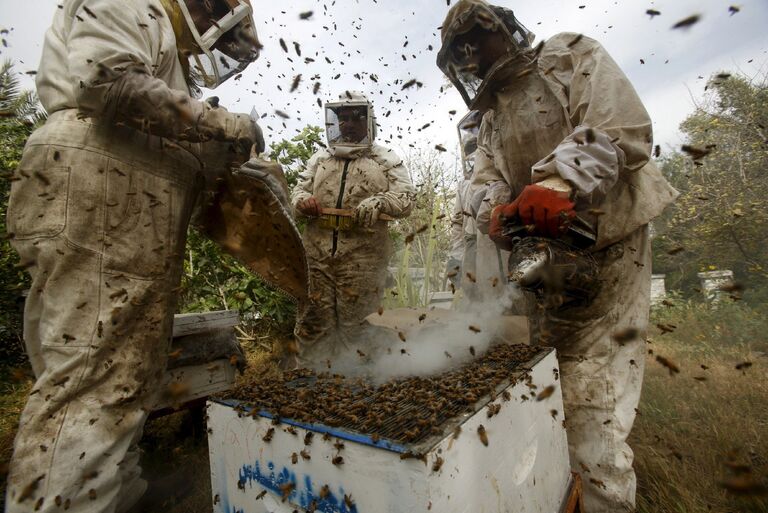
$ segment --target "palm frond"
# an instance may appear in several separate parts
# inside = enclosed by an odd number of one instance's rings
[[[21,89],[21,85],[17,75],[15,75],[13,61],[7,60],[0,65],[0,117],[5,118],[13,118],[23,123],[28,124],[37,125],[45,121],[47,115],[40,105],[39,100],[35,92]]]

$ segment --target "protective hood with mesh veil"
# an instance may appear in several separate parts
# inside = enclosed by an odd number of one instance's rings
[[[477,150],[478,145],[477,141],[482,117],[482,113],[476,110],[467,113],[457,124],[457,128],[460,145],[462,167],[465,179],[467,179],[471,176],[474,165],[474,155]]]
[[[329,152],[336,157],[345,158],[356,158],[369,151],[373,144],[377,133],[376,120],[372,104],[363,93],[347,91],[340,95],[338,101],[325,103],[325,126]],[[349,127],[344,125],[349,123]]]
[[[197,86],[213,89],[231,77],[243,71],[249,64],[257,59],[262,46],[259,42],[253,18],[250,0],[212,0],[204,2],[200,0],[174,0],[185,21],[187,28],[196,48],[186,50],[191,78]],[[192,13],[205,10],[210,17],[204,21],[195,18]]]
[[[450,9],[444,21],[441,31],[442,46],[437,56],[437,65],[457,88],[468,107],[475,110],[483,106],[479,100],[489,88],[489,84],[497,83],[499,75],[509,68],[508,64],[517,59],[526,51],[530,49],[535,36],[522,25],[515,17],[513,11],[500,6],[491,5],[482,0],[461,0]],[[454,38],[471,30],[478,25],[489,32],[502,31],[507,42],[507,54],[491,66],[484,79],[480,78],[473,74],[475,69],[462,61],[462,49],[454,47]]]

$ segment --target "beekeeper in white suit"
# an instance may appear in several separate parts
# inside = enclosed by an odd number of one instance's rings
[[[187,230],[193,206],[208,173],[218,174],[221,182],[237,179],[228,171],[265,148],[260,129],[248,115],[231,113],[211,102],[200,102],[190,94],[199,86],[213,88],[257,59],[260,48],[249,2],[240,0],[63,0],[47,33],[37,77],[38,94],[49,116],[45,124],[29,137],[11,191],[7,222],[12,242],[32,277],[24,325],[28,353],[37,378],[22,414],[10,468],[6,500],[6,512],[43,511],[108,512],[129,510],[148,486],[140,477],[137,445],[147,415],[156,401],[166,363]],[[276,198],[280,187],[263,203],[273,205],[272,219],[286,217]],[[266,176],[260,158],[248,162],[254,175]]]
[[[300,363],[321,364],[351,350],[352,344],[361,341],[364,318],[377,310],[383,293],[391,250],[387,219],[406,217],[411,212],[416,192],[401,158],[394,151],[375,143],[376,123],[372,103],[360,92],[344,92],[337,101],[325,105],[328,148],[320,150],[310,158],[291,197],[296,213],[309,219],[303,238],[310,270],[311,302],[300,315],[296,330]]]
[[[479,174],[485,174],[492,163],[482,151],[478,151],[477,145],[482,113],[478,111],[470,111],[457,125],[462,155],[462,166],[465,179],[457,186],[457,197],[451,218],[451,246],[446,272],[454,284],[458,280],[463,295],[466,299],[463,303],[466,308],[503,295],[506,276],[504,268],[508,253],[496,247],[487,234],[477,230],[477,218],[479,211],[487,211],[484,205],[497,195],[499,190],[507,195],[504,199],[508,201],[508,188],[503,190],[496,186],[492,188],[484,183],[473,178]]]
[[[591,302],[540,303],[531,317],[534,341],[557,348],[572,470],[582,475],[585,488],[585,509],[591,513],[632,511],[635,504],[635,476],[632,468],[633,454],[626,441],[632,426],[641,390],[649,309],[651,258],[647,224],[677,196],[650,159],[652,144],[651,120],[632,86],[614,61],[595,40],[572,33],[558,34],[533,49],[533,37],[515,18],[510,10],[478,0],[461,0],[450,9],[442,26],[442,45],[437,62],[471,107],[484,112],[478,145],[494,164],[473,179],[481,184],[508,190],[513,201],[489,201],[485,207],[487,223],[477,223],[505,250],[517,243],[504,230],[511,225],[524,225],[532,235],[553,240],[562,237],[577,214],[591,222],[597,239],[588,251],[600,270]],[[614,339],[611,334],[622,330],[623,336]]]
[[[446,269],[446,276],[452,285],[453,292],[461,288],[464,295],[472,295],[471,284],[463,280],[463,275],[468,272],[473,276],[476,245],[474,237],[474,227],[473,220],[469,213],[469,201],[471,197],[470,185],[474,167],[474,159],[477,148],[477,134],[479,130],[481,114],[477,111],[471,111],[462,118],[457,125],[457,129],[461,154],[462,178],[457,185],[455,202],[451,217],[450,244]]]

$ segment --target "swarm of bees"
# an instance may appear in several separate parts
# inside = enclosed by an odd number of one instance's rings
[[[516,374],[523,378],[526,372],[526,364],[542,349],[525,345],[500,344],[491,348],[482,356],[461,367],[455,368],[437,377],[411,377],[388,382],[377,386],[367,381],[303,369],[293,370],[274,377],[259,377],[241,384],[231,393],[231,397],[252,406],[251,414],[260,411],[267,411],[277,419],[281,418],[310,423],[320,423],[364,434],[373,433],[370,438],[378,442],[381,438],[400,443],[415,443],[437,434],[444,434],[443,423],[459,415],[477,411],[477,402],[484,398],[496,398],[503,386],[509,384]],[[501,410],[502,402],[491,405],[493,416]],[[333,462],[337,467],[343,464],[343,458],[337,454]],[[264,437],[265,441],[271,440],[275,428],[271,428]],[[311,444],[311,437],[304,440],[305,445]],[[400,422],[390,422],[397,417]]]

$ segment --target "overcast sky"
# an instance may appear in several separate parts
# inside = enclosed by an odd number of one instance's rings
[[[237,81],[231,80],[216,90],[222,104],[230,109],[249,113],[252,107],[265,116],[262,122],[268,142],[290,137],[307,124],[323,125],[317,98],[323,101],[333,100],[346,89],[364,91],[373,99],[381,127],[379,142],[391,141],[391,146],[405,154],[411,146],[431,148],[438,143],[450,149],[447,159],[456,147],[455,122],[467,110],[456,90],[439,91],[447,83],[434,62],[440,44],[439,29],[448,8],[445,0],[333,0],[323,3],[306,0],[286,2],[252,0],[260,39],[265,47],[260,58]],[[514,10],[519,20],[537,35],[537,41],[564,31],[579,32],[599,40],[629,76],[650,113],[654,123],[655,142],[665,148],[681,144],[678,124],[694,109],[694,101],[701,98],[708,76],[723,70],[754,76],[768,71],[768,0],[743,0],[739,5],[720,0],[515,0],[496,2]],[[18,62],[19,73],[38,68],[43,38],[59,0],[1,1],[0,6],[0,28],[10,29],[2,56]],[[701,21],[687,30],[670,30],[674,23],[693,14],[701,14]],[[401,91],[402,82],[416,77],[424,86]],[[302,74],[302,82],[296,93],[288,93],[295,75]],[[314,11],[310,20],[299,20],[300,12]],[[274,115],[275,108],[292,116],[286,120]],[[651,8],[662,13],[652,19],[644,12]],[[315,81],[322,83],[317,97],[311,92]],[[287,54],[281,49],[279,38],[284,39],[290,49]],[[35,87],[29,76],[24,75],[27,87]],[[740,10],[734,14],[728,11],[732,4]],[[300,45],[301,57],[297,55],[294,43]]]

